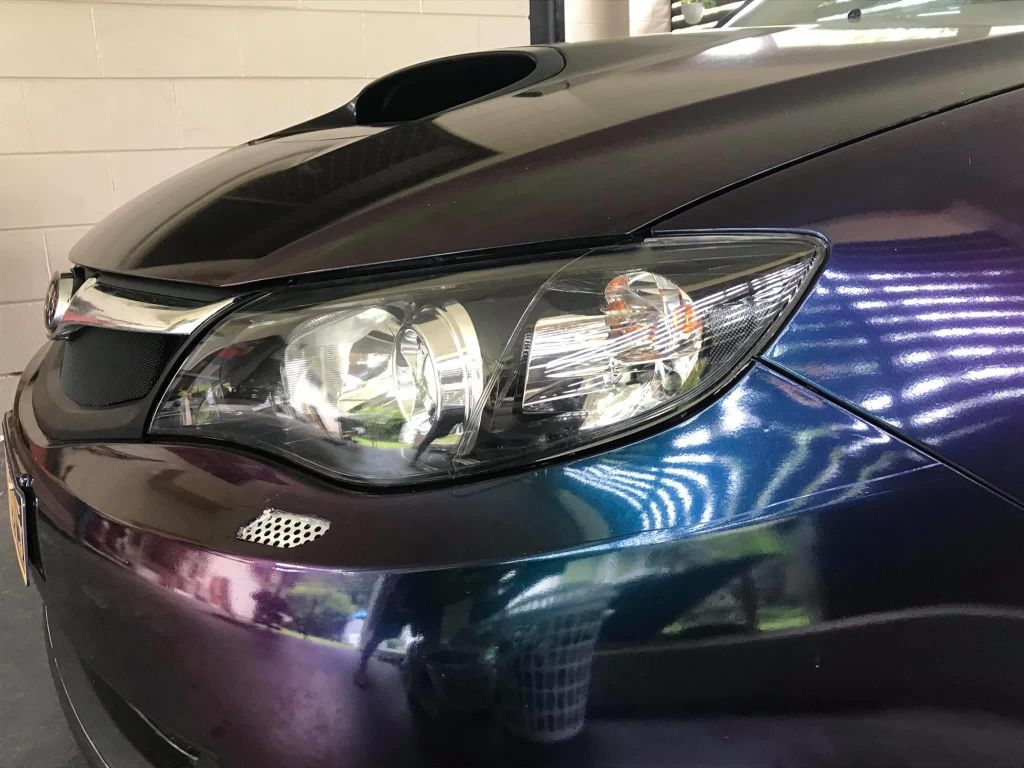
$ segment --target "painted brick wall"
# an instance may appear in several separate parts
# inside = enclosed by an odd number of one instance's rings
[[[628,36],[631,12],[638,15],[646,10],[645,5],[669,5],[665,0],[564,0],[565,38],[567,42],[576,42]]]
[[[368,80],[417,61],[467,51],[529,44],[528,0],[133,0],[101,2],[78,0],[0,0],[0,412],[10,407],[18,373],[43,341],[41,299],[50,271],[67,267],[67,252],[92,223],[157,182],[228,147],[322,113],[347,101]]]

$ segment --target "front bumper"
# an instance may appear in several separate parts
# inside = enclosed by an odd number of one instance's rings
[[[14,462],[34,479],[34,575],[47,608],[58,667],[80,665],[108,695],[108,709],[124,706],[195,759],[222,766],[394,766],[522,764],[658,765],[674,754],[704,765],[778,765],[811,756],[795,733],[831,731],[800,712],[845,708],[940,707],[1019,715],[1024,672],[1015,652],[1023,638],[1024,519],[1018,509],[774,372],[756,366],[732,390],[693,419],[637,443],[563,465],[451,489],[373,496],[343,491],[288,468],[223,448],[161,444],[48,444],[32,420],[30,373],[10,427]],[[332,534],[295,550],[275,550],[234,539],[235,530],[268,506],[330,518]],[[968,718],[945,732],[977,759],[996,743],[969,738],[979,721]],[[1005,734],[998,755],[1021,741],[1014,719],[976,732]],[[763,712],[763,717],[707,723],[705,715],[741,712]],[[723,722],[735,729],[727,742],[718,735]]]
[[[85,666],[62,631],[44,610],[44,637],[49,664],[57,696],[76,741],[90,768],[217,768],[216,757],[198,751],[163,731],[121,698],[100,678]]]

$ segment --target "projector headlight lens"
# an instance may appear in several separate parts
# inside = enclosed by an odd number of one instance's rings
[[[463,272],[432,279],[372,286],[357,291],[342,285],[282,290],[233,313],[207,336],[187,359],[155,412],[151,433],[203,437],[259,447],[336,477],[364,484],[406,484],[525,464],[603,442],[691,408],[730,379],[785,320],[824,258],[825,245],[815,237],[772,233],[672,237],[525,264]]]

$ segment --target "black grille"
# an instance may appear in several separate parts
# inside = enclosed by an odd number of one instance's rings
[[[146,397],[157,383],[161,373],[184,342],[184,337],[169,335],[91,328],[83,328],[66,342],[60,374],[61,385],[67,396],[80,405],[90,407],[106,407],[138,400]]]

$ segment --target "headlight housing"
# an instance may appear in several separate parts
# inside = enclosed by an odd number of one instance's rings
[[[289,458],[334,477],[364,484],[399,485],[522,465],[601,443],[688,410],[729,380],[779,327],[810,282],[826,252],[822,240],[801,234],[748,234],[665,237],[566,257],[454,273],[439,277],[356,287],[343,284],[275,292],[227,316],[191,353],[158,406],[150,429],[153,434],[207,437],[255,447]]]

